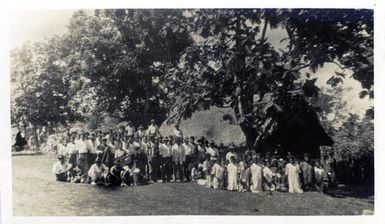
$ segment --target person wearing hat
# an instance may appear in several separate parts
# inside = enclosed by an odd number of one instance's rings
[[[170,145],[169,144],[169,140],[166,136],[165,138],[163,138],[159,145],[159,151],[161,158],[161,162],[162,166],[161,168],[162,172],[162,177],[163,183],[168,182],[170,182],[172,173],[172,149]]]
[[[90,177],[92,186],[93,185],[101,185],[105,184],[105,180],[108,173],[108,168],[104,163],[103,165],[102,160],[101,158],[97,158],[95,161],[95,162],[90,168],[88,172],[88,176]]]
[[[70,176],[69,172],[73,166],[69,163],[65,161],[65,157],[61,154],[57,156],[58,161],[55,163],[54,164],[52,168],[52,172],[55,174],[57,182],[58,181],[66,181],[68,180]]]
[[[183,131],[179,128],[179,124],[175,124],[173,133],[175,138],[182,138],[183,140]]]
[[[148,136],[151,138],[159,135],[159,128],[157,124],[156,126],[156,122],[155,119],[151,119],[150,124],[147,130]]]
[[[233,156],[234,156],[236,160],[238,157],[237,153],[235,151],[235,147],[234,143],[231,143],[229,146],[229,152],[227,153],[225,159],[226,157],[227,162],[230,162],[230,158]]]
[[[128,121],[128,124],[125,129],[126,133],[126,135],[130,137],[134,137],[136,130],[134,125],[132,121]]]
[[[114,160],[114,165],[110,168],[108,173],[106,176],[106,181],[107,185],[112,186],[121,186],[122,182],[122,176],[123,168],[122,163],[123,165],[123,161],[121,158]]]

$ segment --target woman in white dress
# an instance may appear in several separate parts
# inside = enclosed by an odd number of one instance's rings
[[[227,165],[228,179],[228,184],[227,189],[230,191],[237,191],[238,189],[238,181],[237,177],[238,171],[238,167],[235,163],[235,158],[233,155],[230,159],[230,163]]]
[[[257,163],[257,157],[255,156],[253,156],[253,162],[250,167],[251,177],[251,185],[250,189],[252,193],[258,193],[262,191],[262,178],[263,180],[262,167],[258,164]]]
[[[286,173],[288,176],[289,193],[303,193],[303,190],[301,189],[300,182],[300,175],[299,177],[300,169],[299,164],[295,163],[293,157],[290,157],[289,162],[286,166]]]

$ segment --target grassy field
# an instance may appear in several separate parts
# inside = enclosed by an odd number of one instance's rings
[[[256,195],[257,194],[211,190],[191,183],[157,183],[144,186],[111,188],[87,185],[56,182],[50,171],[55,159],[47,154],[33,156],[29,155],[12,156],[13,178],[13,210],[15,216],[63,216],[78,215],[83,216],[104,215],[108,216],[145,215],[359,215],[365,209],[374,210],[373,199],[362,199],[350,197],[338,198],[327,196],[314,192],[299,194],[279,193]]]

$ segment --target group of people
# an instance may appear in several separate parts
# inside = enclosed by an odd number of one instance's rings
[[[232,143],[227,146],[210,141],[202,137],[196,140],[194,136],[188,137],[184,136],[182,130],[176,124],[173,134],[166,137],[160,135],[159,128],[153,119],[150,124],[146,129],[142,124],[136,129],[131,121],[125,126],[120,126],[118,130],[98,131],[92,133],[84,131],[68,131],[67,136],[57,145],[56,150],[58,160],[53,166],[52,170],[58,181],[67,181],[75,183],[90,183],[94,185],[125,186],[133,186],[157,182],[191,182],[210,188],[219,190],[260,192],[265,191],[288,191],[294,193],[301,193],[305,190],[319,190],[326,193],[335,176],[334,162],[331,156],[322,157],[319,161],[310,160],[310,156],[306,153],[301,161],[292,156],[284,157],[277,154],[267,152],[262,155],[252,149],[240,150]]]

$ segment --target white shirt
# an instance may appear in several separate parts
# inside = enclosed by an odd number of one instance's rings
[[[96,140],[94,141],[91,140],[93,139],[90,139],[86,141],[87,149],[90,153],[95,154],[97,149],[97,144]]]
[[[77,153],[77,149],[75,144],[71,142],[70,141],[67,145],[67,153],[70,154],[75,154]]]
[[[133,136],[135,133],[135,127],[134,126],[130,127],[132,126],[127,126],[125,130],[126,130],[128,136]]]
[[[57,145],[57,155],[66,155],[67,153],[67,147],[60,143]]]
[[[148,130],[148,134],[153,135],[158,133],[158,126],[156,125],[152,125],[152,124],[148,127],[147,132]]]
[[[211,147],[209,147],[205,150],[208,150],[206,152],[210,154],[212,156],[218,155],[218,154],[217,150]]]
[[[192,146],[191,145],[187,143],[188,144],[184,143],[182,145],[184,148],[186,157],[188,154],[188,156],[192,154],[193,152]]]
[[[63,164],[59,161],[58,161],[55,163],[54,164],[52,168],[52,172],[56,174],[61,173],[67,170],[71,167],[71,164],[67,163],[69,162],[64,162]]]
[[[82,140],[81,140],[77,142],[76,145],[76,149],[77,149],[79,154],[83,153],[87,153],[88,151],[86,142]]]
[[[176,163],[181,163],[185,161],[184,147],[182,145],[174,144],[172,147],[173,162],[174,161]]]
[[[171,146],[167,145],[163,143],[162,142],[159,146],[159,151],[163,158],[164,157],[168,157],[172,156],[172,153]]]

